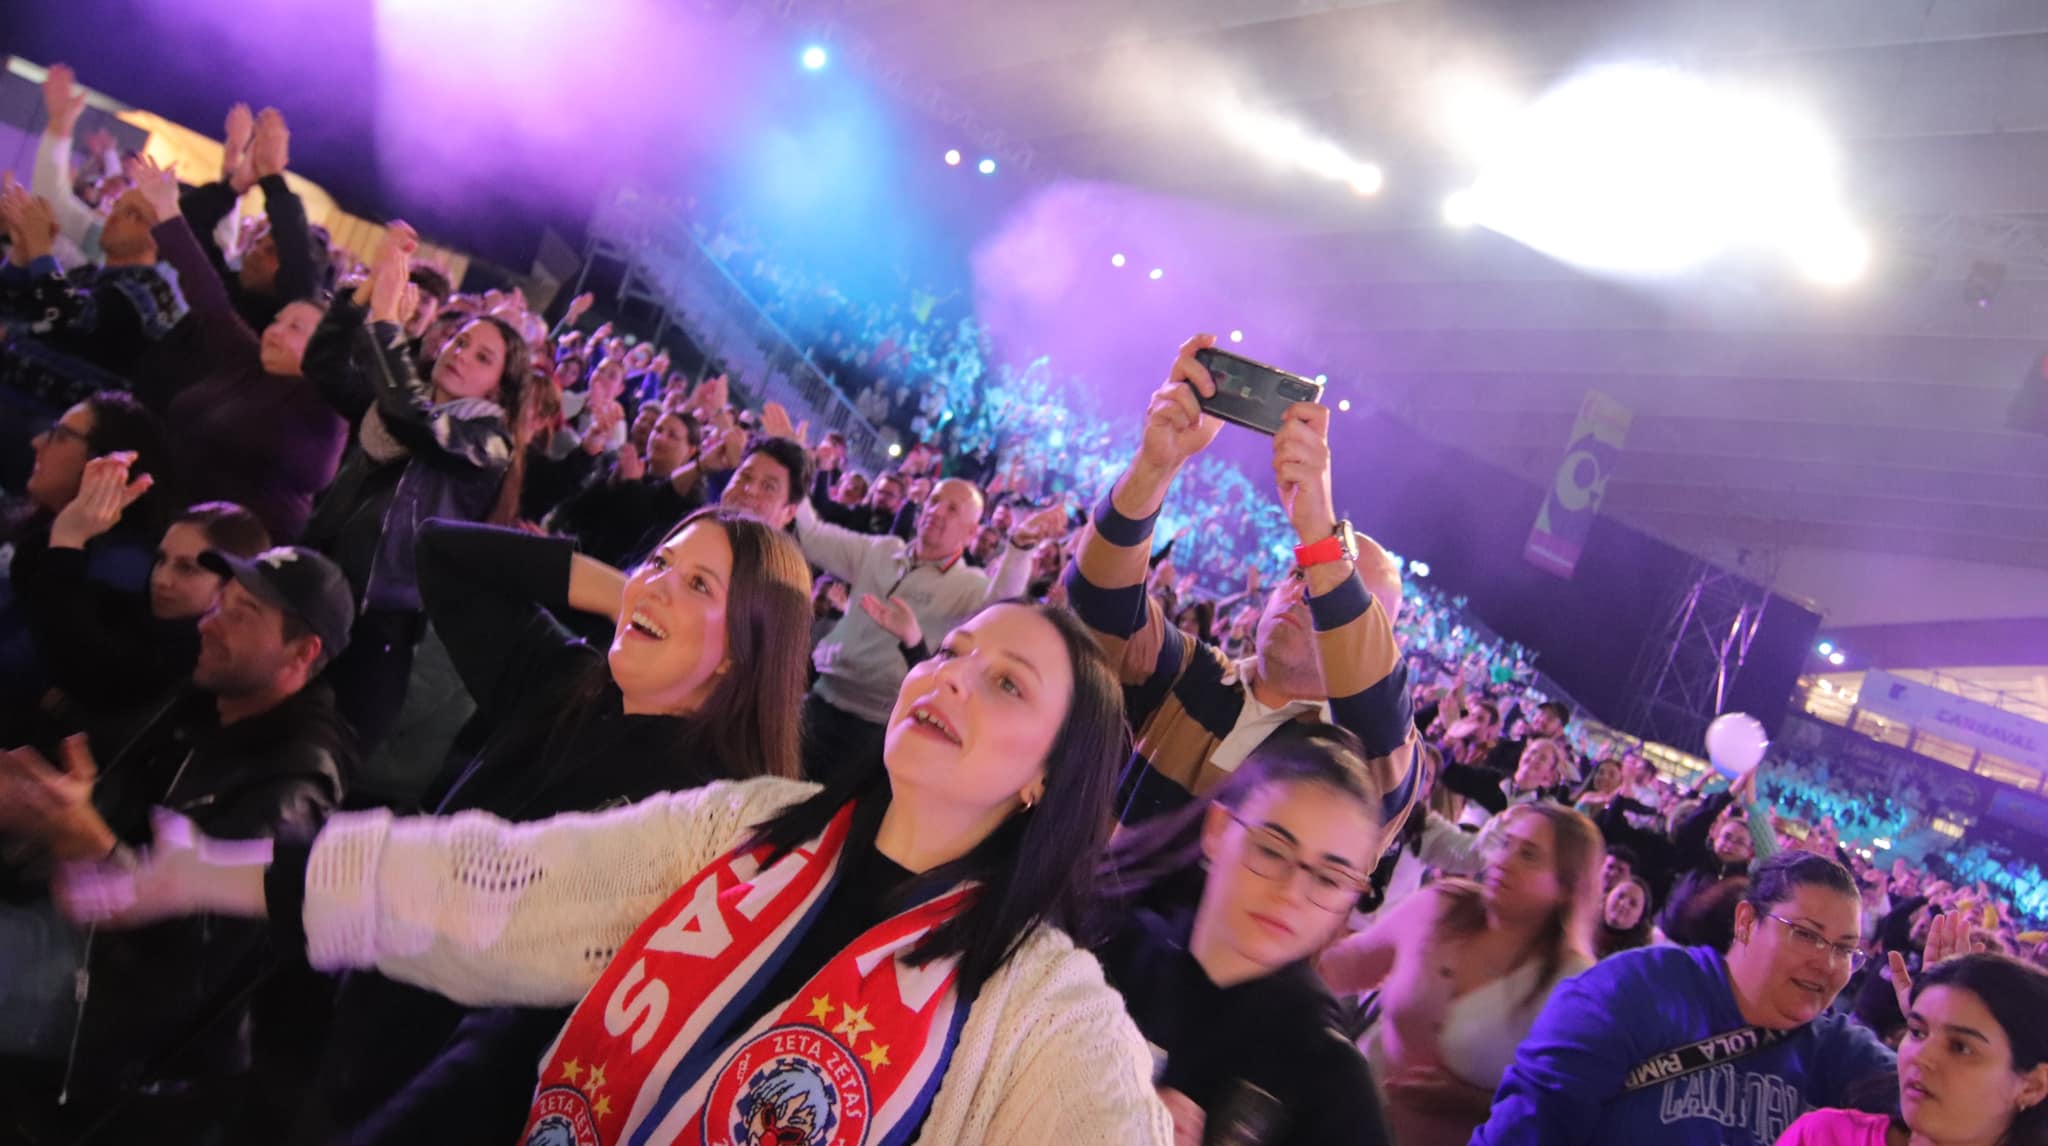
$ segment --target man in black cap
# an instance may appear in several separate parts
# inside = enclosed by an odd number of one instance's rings
[[[190,680],[101,771],[81,735],[64,742],[55,767],[30,748],[0,753],[0,837],[35,841],[55,860],[93,859],[152,840],[152,808],[168,808],[214,839],[309,838],[341,800],[343,780],[353,763],[352,736],[318,674],[346,645],[355,607],[345,576],[331,560],[309,549],[279,546],[245,559],[209,549],[199,560],[228,581],[199,626],[200,651]],[[24,974],[61,974],[61,1004],[39,1016],[16,1010],[31,991],[16,992],[1,1021],[0,1047],[31,1057],[60,1056],[75,1029],[79,1047],[70,1086],[102,1094],[217,1087],[247,1066],[238,992],[256,974],[262,929],[217,919],[170,922],[119,935],[101,935],[90,947],[88,986],[73,1007],[72,968],[82,945],[77,935],[45,934],[39,956],[17,907],[0,908],[0,965],[12,964]]]

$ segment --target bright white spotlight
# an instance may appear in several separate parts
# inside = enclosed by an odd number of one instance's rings
[[[1162,268],[1153,268],[1149,273],[1148,277],[1153,281],[1157,281],[1163,278],[1164,273]]]
[[[822,46],[812,45],[805,48],[801,55],[801,63],[805,69],[815,71],[824,68],[828,61],[827,53]]]
[[[1315,377],[1315,381],[1320,385],[1327,385],[1327,375],[1318,373]]]
[[[1409,566],[1409,572],[1418,579],[1427,579],[1431,573],[1431,566],[1425,561],[1410,561]]]
[[[1348,412],[1351,407],[1350,399],[1340,399],[1337,405],[1339,412]]]
[[[1844,665],[1846,661],[1846,657],[1844,653],[1840,651],[1836,651],[1828,656],[1828,660],[1831,665],[1838,666]]]
[[[978,167],[979,172],[984,175],[991,175],[995,173],[997,165],[995,160],[991,158],[984,158],[979,162]]]
[[[1446,197],[1442,206],[1442,212],[1445,222],[1453,227],[1464,228],[1478,224],[1480,213],[1477,193],[1469,188],[1454,192]]]
[[[1121,253],[1114,253],[1111,257],[1110,262],[1113,267],[1122,268],[1126,263],[1126,257]]]
[[[1476,183],[1486,226],[1579,267],[1622,274],[1675,274],[1737,249],[1785,253],[1836,279],[1852,272],[1862,248],[1839,224],[1816,229],[1816,223],[1842,219],[1835,149],[1810,117],[1782,97],[1669,69],[1621,65],[1583,73],[1545,94],[1500,137]]]
[[[902,456],[902,448],[899,443],[891,442],[887,448],[887,455],[893,458]]]
[[[1383,188],[1385,180],[1383,170],[1367,163],[1355,166],[1348,182],[1354,193],[1361,196],[1372,196]]]
[[[1233,329],[1229,334],[1229,340],[1234,343],[1242,343],[1244,335],[1242,331]]]
[[[1821,641],[1817,647],[1820,654],[1824,656],[1831,654],[1835,651],[1835,647],[1831,641]]]
[[[1836,219],[1816,227],[1794,247],[1794,256],[1802,272],[1809,278],[1821,284],[1834,286],[1845,285],[1859,279],[1868,266],[1871,254],[1867,240],[1845,220]]]
[[[1433,85],[1437,119],[1448,142],[1465,155],[1482,159],[1495,153],[1508,133],[1513,130],[1520,103],[1514,93],[1500,83],[1469,71],[1451,72]]]
[[[949,149],[944,154],[944,162],[949,166],[958,166],[962,161],[962,157],[961,152],[957,149]]]

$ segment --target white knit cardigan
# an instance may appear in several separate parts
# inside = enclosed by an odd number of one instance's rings
[[[367,967],[471,1005],[565,1005],[579,1002],[629,935],[690,877],[741,842],[752,827],[816,791],[815,786],[786,779],[718,783],[597,814],[572,814],[516,826],[474,811],[446,818],[395,818],[383,811],[335,816],[316,839],[307,875],[304,921],[310,959],[322,970]],[[1044,1143],[1050,1146],[1172,1146],[1173,1126],[1152,1085],[1148,1048],[1094,959],[1054,928],[1039,928],[984,987],[963,1027],[957,1048],[917,1141],[944,1146]]]

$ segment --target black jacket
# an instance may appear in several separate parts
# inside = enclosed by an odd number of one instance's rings
[[[567,612],[572,548],[567,540],[463,523],[434,521],[421,528],[416,557],[425,609],[478,708],[461,742],[479,745],[472,754],[457,756],[426,798],[438,815],[477,808],[509,821],[528,821],[633,802],[660,792],[691,788],[729,775],[726,769],[687,748],[685,722],[678,717],[625,715],[600,651],[574,636],[554,615]],[[462,1099],[473,1122],[490,1111],[525,1110],[536,1063],[562,1022],[542,1011],[511,1020],[505,1034],[438,1062],[465,1016],[488,1014],[371,973],[357,973],[343,983],[322,1083],[322,1119],[341,1130],[332,1142],[425,1142],[413,1117],[445,1117],[445,1103],[404,1092],[425,1087],[445,1093],[448,1078],[432,1083],[432,1072],[464,1077]],[[524,1061],[519,1070],[485,1070],[469,1080],[458,1058],[488,1051],[491,1062]]]
[[[151,840],[150,809],[161,805],[189,818],[207,835],[218,839],[310,838],[339,803],[353,751],[346,726],[335,711],[331,690],[318,681],[268,712],[222,727],[211,694],[184,690],[123,750],[103,766],[93,801],[121,841],[137,847]],[[238,1071],[247,1065],[239,996],[265,963],[264,927],[258,922],[201,916],[129,931],[99,933],[91,949],[89,989],[81,1010],[79,1059],[71,1084],[75,1092],[126,1089],[154,1078],[194,1078]]]

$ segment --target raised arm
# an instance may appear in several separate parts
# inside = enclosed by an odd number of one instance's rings
[[[258,119],[249,155],[250,167],[264,193],[265,211],[278,262],[273,293],[281,302],[313,297],[320,285],[311,252],[309,224],[304,204],[287,183],[289,131],[281,112],[267,107]]]
[[[38,141],[32,176],[32,192],[48,201],[62,234],[90,254],[101,222],[96,213],[77,198],[72,188],[71,155],[75,130],[86,103],[86,92],[76,84],[75,74],[66,64],[51,64],[42,88],[47,120],[45,129]]]
[[[156,845],[136,861],[81,866],[67,872],[56,890],[65,912],[78,922],[127,927],[200,913],[270,919],[274,940],[285,947],[301,943],[317,969],[371,968],[469,1005],[565,1005],[580,1000],[615,950],[667,897],[771,815],[817,790],[802,782],[766,779],[710,785],[598,814],[573,814],[516,826],[475,811],[451,817],[395,818],[386,810],[335,816],[310,845],[230,844],[198,836],[189,822],[169,815],[158,820]]]
[[[856,585],[859,572],[865,562],[878,551],[900,548],[903,543],[893,537],[861,534],[821,520],[806,500],[798,503],[795,521],[796,535],[806,558],[811,564],[852,585]]]
[[[160,168],[145,155],[137,165],[137,183],[159,218],[152,232],[158,244],[159,257],[177,272],[179,284],[190,306],[204,352],[210,364],[227,364],[260,360],[261,339],[236,312],[225,285],[197,235],[182,215],[175,172]]]

